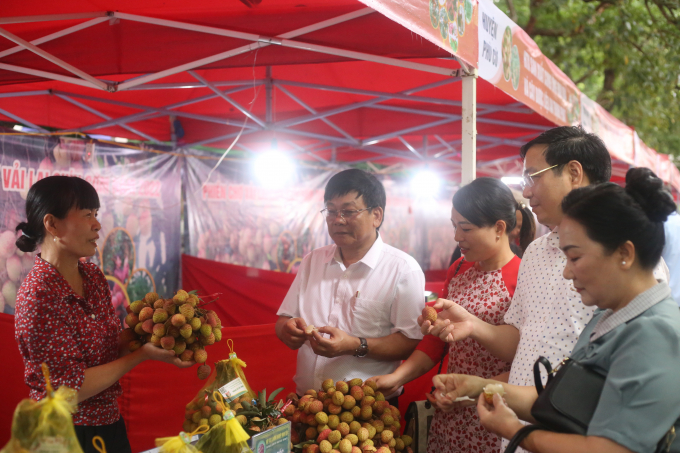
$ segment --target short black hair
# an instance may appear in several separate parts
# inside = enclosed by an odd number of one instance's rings
[[[518,209],[522,209],[514,197],[512,192],[504,182],[494,178],[482,177],[474,180],[461,188],[454,194],[452,202],[455,209],[466,219],[477,227],[490,227],[500,220],[504,221],[506,225],[506,235],[515,228],[517,222],[516,213]],[[523,221],[520,236],[528,236],[533,224],[529,221]]]
[[[642,269],[652,270],[658,263],[665,244],[664,222],[670,213],[676,211],[676,206],[670,193],[664,188],[663,183],[652,171],[646,168],[632,168],[626,173],[626,189],[612,183],[606,183],[588,186],[571,191],[562,201],[562,209],[565,215],[583,225],[589,238],[601,244],[607,252],[612,253],[621,245],[628,241],[632,241]]]
[[[37,181],[29,190],[25,205],[27,221],[18,224],[15,230],[24,232],[16,241],[16,246],[24,252],[33,252],[44,239],[46,234],[43,222],[45,215],[50,214],[59,219],[65,218],[70,209],[99,209],[100,201],[95,188],[88,182],[81,178],[72,176],[50,176]]]
[[[561,126],[546,131],[520,148],[520,156],[524,160],[529,149],[537,145],[548,145],[543,154],[548,166],[559,165],[553,170],[557,175],[561,174],[564,165],[572,161],[576,161],[580,163],[591,184],[608,182],[611,177],[611,157],[604,143],[597,135],[588,133],[580,126]]]
[[[386,205],[386,195],[384,187],[380,181],[373,175],[360,169],[347,169],[332,176],[325,187],[324,198],[324,204],[338,196],[343,196],[352,192],[357,192],[358,196],[362,196],[367,208],[375,208],[380,207],[383,211],[383,221]]]

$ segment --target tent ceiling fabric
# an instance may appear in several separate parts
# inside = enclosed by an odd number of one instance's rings
[[[59,2],[9,2],[0,13],[0,119],[30,125],[153,141],[170,141],[170,115],[176,116],[186,133],[179,145],[187,147],[202,145],[225,149],[243,127],[238,147],[256,152],[270,147],[274,137],[281,149],[302,159],[354,163],[366,161],[382,164],[429,165],[442,168],[455,180],[460,168],[461,108],[461,80],[453,75],[460,65],[441,49],[355,0],[314,1],[266,0],[251,10],[238,0],[176,2],[156,1],[91,1],[67,0]],[[478,171],[480,175],[519,174],[517,147],[553,124],[480,78],[477,90]],[[116,89],[110,93],[83,79],[79,70]],[[62,21],[43,16],[21,17],[36,14],[83,15]],[[289,38],[292,47],[272,44],[271,37]],[[347,55],[369,60],[393,59],[384,64],[373,61],[355,61]],[[316,46],[326,46],[332,54],[322,53]],[[395,66],[416,65],[426,71]],[[107,16],[106,11],[116,11],[116,17]]]

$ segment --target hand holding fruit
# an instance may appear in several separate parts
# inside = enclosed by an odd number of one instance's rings
[[[459,402],[455,402],[456,398],[468,396],[474,400],[483,392],[483,388],[489,381],[476,376],[457,374],[442,374],[432,377],[433,385],[442,395],[437,399],[443,401],[447,399],[451,401],[451,408],[462,407],[474,405],[474,402],[465,401]]]
[[[346,355],[353,355],[360,343],[358,339],[335,327],[325,326],[318,329],[318,331],[313,333],[310,339],[310,344],[315,353],[318,355],[331,358]],[[330,338],[324,338],[321,334],[329,334]]]
[[[451,342],[460,341],[470,337],[473,333],[475,317],[470,313],[459,305],[452,301],[439,298],[433,307],[425,307],[423,314],[418,318],[418,322],[421,327],[421,332],[425,335],[430,334],[438,337],[446,342]],[[436,314],[436,310],[442,311]]]
[[[400,378],[393,373],[392,374],[382,375],[372,377],[366,380],[366,382],[375,382],[377,389],[387,396],[391,395],[396,392],[403,384]]]
[[[435,389],[433,393],[425,393],[426,398],[432,405],[436,409],[438,409],[444,412],[451,412],[460,408],[473,405],[474,403],[463,404],[459,402],[456,402],[447,396],[442,394],[439,390]]]
[[[283,326],[281,330],[281,341],[292,350],[299,349],[309,338],[305,331],[307,324],[302,318],[290,318]]]
[[[188,368],[194,365],[196,362],[192,360],[190,361],[183,361],[171,350],[167,350],[159,348],[152,343],[145,343],[140,349],[143,353],[144,357],[149,360],[161,361],[167,363],[177,366],[179,368]]]
[[[483,395],[479,396],[477,404],[478,413],[482,426],[491,432],[507,439],[512,438],[517,431],[523,427],[514,411],[508,407],[500,393],[494,393],[492,404],[488,403]]]

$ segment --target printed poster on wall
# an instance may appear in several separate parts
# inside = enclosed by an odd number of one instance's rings
[[[14,314],[17,290],[32,266],[37,253],[22,253],[15,246],[17,224],[26,220],[25,201],[29,189],[33,183],[45,177],[56,175],[78,176],[93,184],[98,193],[101,207],[97,216],[102,226],[96,254],[90,260],[101,268],[109,282],[114,307],[122,323],[127,305],[152,290],[164,295],[172,295],[178,286],[180,247],[180,193],[181,177],[177,158],[170,155],[129,149],[93,142],[55,137],[5,135],[0,137],[0,159],[1,175],[0,208],[4,214],[0,218],[0,312]]]
[[[314,249],[333,243],[327,232],[325,217],[319,212],[324,208],[324,189],[328,180],[339,170],[301,170],[295,181],[281,189],[267,189],[251,181],[251,168],[242,162],[223,162],[213,173],[209,182],[205,183],[214,161],[188,158],[185,184],[186,214],[186,253],[197,257],[254,268],[292,273],[296,272],[304,256]],[[440,200],[419,201],[411,198],[409,185],[383,176],[382,181],[387,193],[387,207],[380,233],[383,241],[413,256],[424,269],[446,269],[456,244],[450,218],[452,190],[443,194]]]
[[[490,0],[479,0],[478,47],[479,76],[488,81],[557,125],[571,125],[580,123],[580,92],[571,80],[547,58],[543,55],[534,41]]]
[[[457,56],[473,67],[477,67],[478,53],[477,35],[478,13],[478,0],[401,0],[397,1],[389,0],[360,0],[365,4],[417,34],[427,39],[441,48]]]

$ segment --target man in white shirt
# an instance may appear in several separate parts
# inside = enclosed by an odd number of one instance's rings
[[[349,169],[334,175],[327,184],[324,196],[325,208],[322,212],[326,218],[329,234],[334,244],[314,250],[303,259],[295,279],[278,312],[279,318],[276,324],[277,335],[289,348],[298,350],[295,381],[298,393],[302,394],[309,389],[319,389],[324,379],[331,378],[335,381],[356,378],[366,379],[373,376],[392,372],[415,348],[422,336],[416,320],[424,307],[424,275],[419,265],[411,256],[382,242],[378,231],[384,216],[386,197],[384,187],[373,175],[357,169]],[[315,326],[319,329],[308,336],[304,330],[309,326]]]
[[[611,160],[605,145],[598,136],[586,133],[581,127],[564,126],[549,130],[521,147],[520,154],[524,161],[523,196],[528,199],[535,215],[540,223],[549,227],[552,231],[531,243],[526,249],[520,266],[515,294],[504,318],[505,325],[495,326],[485,323],[450,301],[443,301],[445,311],[438,317],[442,320],[429,333],[450,336],[449,340],[458,341],[470,337],[478,342],[499,358],[512,362],[508,383],[515,385],[534,386],[533,365],[538,356],[544,356],[555,365],[570,354],[581,332],[592,316],[595,307],[586,307],[570,281],[562,277],[567,259],[559,248],[559,225],[562,219],[561,201],[571,190],[591,184],[607,182],[611,175]],[[656,277],[668,281],[667,269],[662,260],[655,272]],[[429,323],[424,323],[423,331],[430,329]],[[504,440],[503,449],[508,444]]]

